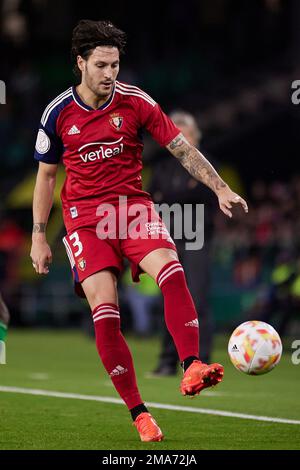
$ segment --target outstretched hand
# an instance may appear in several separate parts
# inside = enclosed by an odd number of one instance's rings
[[[223,213],[229,217],[232,218],[232,212],[229,210],[232,209],[232,204],[240,204],[243,208],[246,213],[248,213],[248,207],[246,201],[236,193],[231,190],[227,185],[226,187],[221,189],[218,193],[217,195],[219,202],[219,206]]]

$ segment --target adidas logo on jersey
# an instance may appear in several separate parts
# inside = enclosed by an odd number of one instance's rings
[[[72,135],[79,134],[80,132],[80,130],[75,126],[77,125],[73,125],[69,131],[68,130],[68,135]]]
[[[185,322],[185,326],[197,327],[198,329],[199,325],[198,319],[195,319],[193,320],[186,323]]]
[[[118,365],[110,374],[111,377],[123,374],[129,371],[128,370],[128,369],[123,368],[122,366]]]

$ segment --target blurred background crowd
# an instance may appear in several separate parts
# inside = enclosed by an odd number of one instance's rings
[[[249,202],[249,215],[236,212],[230,221],[220,212],[207,207],[205,213],[213,227],[208,237],[211,246],[209,303],[213,314],[215,330],[229,329],[246,319],[265,319],[279,329],[280,334],[289,334],[300,328],[300,172],[298,152],[300,141],[300,108],[291,103],[291,86],[293,81],[300,78],[300,2],[295,0],[198,0],[153,2],[146,13],[137,10],[133,2],[102,3],[40,0],[0,0],[0,79],[6,83],[7,103],[0,106],[0,149],[1,165],[0,188],[0,289],[11,311],[11,324],[22,326],[79,326],[86,321],[89,329],[87,305],[74,296],[68,262],[61,239],[64,233],[60,211],[59,188],[63,180],[63,169],[59,174],[57,190],[48,229],[48,238],[55,258],[48,277],[36,277],[29,256],[32,223],[31,204],[36,168],[33,153],[37,127],[44,108],[50,100],[74,82],[70,53],[71,30],[80,18],[109,19],[128,33],[127,51],[121,62],[120,80],[139,86],[150,94],[167,113],[181,108],[193,115],[201,132],[200,148],[214,163],[225,180]],[[120,285],[120,300],[125,330],[144,336],[155,334],[160,328],[162,306],[158,288],[145,276],[141,284],[133,286],[126,270]],[[163,164],[157,145],[146,136],[144,180],[145,189],[153,189],[153,179]],[[187,182],[185,196],[191,191],[189,202],[200,203]],[[171,185],[168,177],[163,185],[166,193]],[[179,189],[177,196],[178,202],[183,202]]]

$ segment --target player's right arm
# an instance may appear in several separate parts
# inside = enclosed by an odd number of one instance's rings
[[[30,254],[34,268],[38,274],[47,274],[49,271],[49,265],[52,261],[52,256],[51,251],[46,239],[46,227],[53,202],[53,198],[55,186],[58,164],[63,153],[63,145],[61,140],[57,133],[57,120],[61,109],[56,105],[62,102],[56,99],[47,106],[42,116],[37,136],[35,148],[34,157],[39,163],[33,198],[33,220],[32,245]]]
[[[46,239],[46,227],[49,215],[53,202],[53,198],[56,180],[56,176],[58,165],[45,163],[40,161],[34,190],[33,201],[33,220],[32,243],[31,251],[30,255],[32,260],[33,265],[37,273],[42,274],[47,274],[49,271],[49,265],[52,261],[52,257],[51,250]]]

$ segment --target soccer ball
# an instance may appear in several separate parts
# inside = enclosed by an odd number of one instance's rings
[[[279,362],[282,354],[282,343],[280,337],[274,328],[270,325],[261,321],[247,321],[238,326],[231,335],[228,346],[228,353],[231,361],[235,368],[247,374],[254,375],[261,375],[271,371]]]

